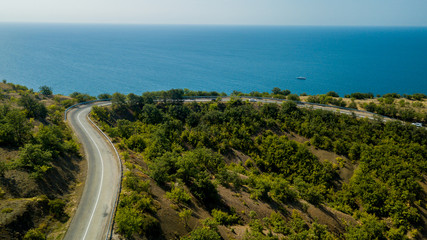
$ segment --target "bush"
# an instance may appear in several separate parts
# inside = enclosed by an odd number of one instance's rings
[[[45,234],[42,233],[40,229],[30,229],[25,235],[23,239],[24,240],[45,240],[46,238]]]
[[[296,94],[289,94],[287,97],[288,100],[295,101],[300,101],[300,99],[298,95]]]
[[[50,151],[43,150],[41,144],[26,144],[24,147],[20,148],[19,158],[16,162],[17,167],[21,167],[25,169],[30,170],[30,172],[37,173],[36,175],[41,177],[46,170],[50,168],[50,164],[53,159]]]
[[[43,87],[42,85],[39,89],[41,94],[47,96],[51,96],[53,93],[51,88],[45,85]]]
[[[195,196],[203,202],[206,203],[214,204],[218,199],[219,198],[217,190],[215,186],[211,181],[209,175],[205,172],[200,172],[194,180],[190,186],[190,188]]]
[[[126,146],[130,149],[137,152],[143,152],[146,147],[146,144],[144,138],[140,135],[132,135],[126,140],[125,141]]]
[[[123,182],[124,187],[137,192],[148,192],[150,187],[150,182],[148,181],[144,181],[142,180],[133,173],[130,171],[128,172],[126,172],[125,175]]]
[[[181,211],[180,210],[179,214],[178,214],[181,219],[184,223],[186,227],[188,226],[188,222],[192,214],[192,210],[190,209],[185,209]]]
[[[151,196],[150,196],[146,193],[140,193],[133,191],[129,193],[123,193],[120,195],[121,197],[120,201],[119,206],[124,207],[130,207],[139,211],[144,212],[149,212],[154,213],[156,210],[153,204],[153,200]]]
[[[187,203],[191,200],[191,196],[182,188],[180,187],[174,187],[171,192],[166,192],[166,197],[174,202],[178,204]]]
[[[178,157],[179,157],[178,154],[177,154],[169,152],[158,158],[156,158],[153,162],[149,164],[150,173],[149,173],[152,178],[159,184],[161,185],[169,181],[171,177],[170,175],[174,172],[175,172],[175,162]]]
[[[214,209],[213,209],[211,213],[213,217],[220,225],[224,225],[228,226],[230,225],[237,224],[240,218],[235,214],[231,215],[227,213],[220,210]]]
[[[181,240],[221,240],[221,236],[215,231],[211,229],[206,227],[201,227],[203,228],[198,228],[192,231],[189,236],[181,238]]]
[[[290,189],[290,185],[286,180],[279,178],[277,178],[272,184],[270,193],[271,197],[283,203],[291,202],[295,200],[297,195],[294,191]]]
[[[339,97],[339,96],[336,92],[332,91],[330,91],[325,95],[328,96],[335,97]]]
[[[57,199],[53,200],[50,200],[48,204],[49,208],[49,212],[56,218],[59,219],[63,217],[65,215],[64,210],[66,203],[61,199]]]
[[[127,238],[131,238],[133,234],[138,233],[143,223],[144,219],[140,214],[138,210],[133,208],[127,207],[122,207],[117,210],[116,216],[115,218],[117,227],[117,231],[122,234]]]
[[[26,94],[21,97],[18,101],[18,105],[23,107],[26,111],[28,117],[41,119],[41,120],[46,118],[47,114],[47,109],[44,104],[43,104],[35,99],[34,96]]]

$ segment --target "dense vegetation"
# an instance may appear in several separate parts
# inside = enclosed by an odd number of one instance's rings
[[[206,219],[184,239],[219,239],[218,226],[248,225],[250,229],[245,235],[244,239],[330,239],[334,238],[357,239],[400,239],[425,236],[425,193],[420,184],[425,184],[427,165],[427,133],[425,129],[394,121],[384,123],[380,119],[372,121],[320,110],[299,109],[295,102],[289,101],[280,104],[254,104],[234,98],[227,102],[220,101],[183,103],[186,91],[177,89],[163,92],[123,95],[116,92],[112,97],[112,108],[93,107],[92,115],[107,133],[117,141],[130,170],[124,181],[125,188],[117,215],[118,231],[129,238],[152,234],[151,230],[159,224],[155,214],[158,209],[153,202],[148,183],[135,176],[145,173],[167,192],[166,197],[171,200],[186,226],[191,217],[192,201],[200,202],[212,217]],[[247,191],[252,199],[278,206],[276,212],[267,218],[258,218],[255,211],[248,220],[246,214],[235,212],[232,206],[226,206],[218,191],[219,184],[239,194]],[[299,205],[304,213],[309,205],[321,209],[330,207],[352,216],[357,221],[347,223],[345,233],[335,232],[321,223],[308,221],[300,216],[300,210],[290,213],[288,209]],[[312,147],[341,155],[335,161],[324,161],[313,154]],[[347,183],[340,178],[339,171],[349,165],[358,168]],[[129,153],[141,155],[144,162],[136,167],[129,162]],[[304,137],[307,142],[297,142],[287,137],[294,134]],[[292,95],[276,88],[272,95]],[[337,98],[336,93],[330,92],[325,98]],[[238,160],[237,155],[246,156],[244,161]],[[353,97],[365,97],[362,93]]]
[[[0,89],[0,152],[2,153],[0,163],[0,190],[1,220],[0,227],[2,236],[11,239],[45,239],[47,234],[53,231],[58,222],[67,222],[68,217],[64,210],[66,204],[63,195],[66,191],[67,185],[62,189],[57,189],[51,181],[55,180],[57,185],[73,179],[73,173],[62,175],[58,172],[62,170],[64,162],[69,162],[73,159],[79,159],[79,145],[73,140],[71,131],[63,122],[64,102],[73,100],[58,96],[53,96],[50,87],[42,86],[39,92],[35,92],[31,89],[4,81]],[[67,180],[61,179],[67,176]]]

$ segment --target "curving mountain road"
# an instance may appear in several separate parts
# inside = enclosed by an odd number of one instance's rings
[[[93,127],[87,117],[94,103],[88,105],[82,105],[72,110],[68,113],[68,120],[83,146],[88,164],[87,176],[83,193],[79,205],[67,232],[64,238],[66,240],[90,240],[105,239],[109,230],[111,216],[112,216],[119,186],[120,180],[120,170],[119,163],[115,156],[117,156],[111,146],[97,129]]]

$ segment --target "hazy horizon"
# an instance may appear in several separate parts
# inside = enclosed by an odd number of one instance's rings
[[[52,0],[1,0],[0,5],[0,22],[7,23],[66,23],[89,24],[122,24],[155,25],[224,25],[265,26],[406,26],[420,27],[427,26],[427,1],[419,0],[404,1],[400,0],[379,1],[365,0],[354,2],[346,2],[338,0],[313,1],[305,0],[268,0],[264,1],[248,0],[235,0],[231,1],[223,0],[209,2],[205,1],[189,0],[176,1],[172,0],[153,1],[149,0],[78,0],[63,2]]]

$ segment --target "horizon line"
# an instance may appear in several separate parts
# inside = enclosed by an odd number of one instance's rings
[[[380,27],[387,28],[427,28],[427,25],[355,25],[331,25],[323,24],[325,25],[293,24],[295,25],[289,24],[229,24],[207,23],[150,23],[128,22],[59,22],[37,21],[30,22],[26,21],[0,21],[0,24],[47,24],[80,25],[122,25],[145,26],[217,26],[228,27],[226,26],[235,27],[239,26],[244,27],[369,27],[376,28]]]

